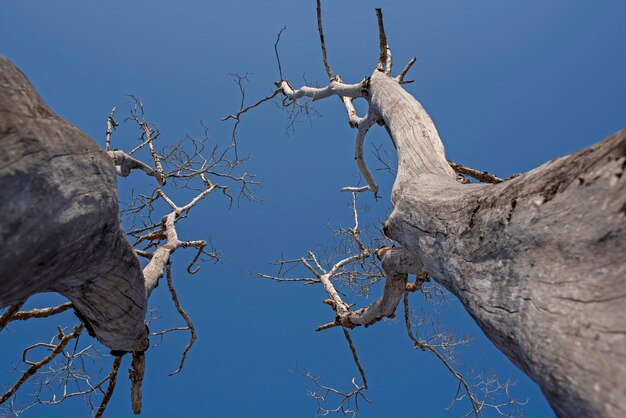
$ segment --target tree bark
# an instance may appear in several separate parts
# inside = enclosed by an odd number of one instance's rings
[[[398,174],[392,192],[393,211],[385,225],[385,233],[411,252],[435,280],[455,294],[492,342],[539,385],[559,417],[626,417],[626,129],[586,149],[549,162],[523,175],[496,185],[460,184],[445,157],[444,149],[435,127],[425,110],[397,81],[380,71],[374,71],[369,84],[370,110],[382,118],[398,152]]]
[[[39,292],[59,292],[69,299],[90,330],[99,340],[112,349],[126,351],[144,350],[147,346],[147,334],[144,322],[147,299],[142,272],[138,261],[119,223],[119,216],[115,166],[110,157],[87,136],[52,112],[38,95],[26,77],[5,58],[0,57],[0,249],[0,307],[13,304]]]

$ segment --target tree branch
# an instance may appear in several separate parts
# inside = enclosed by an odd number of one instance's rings
[[[317,5],[316,10],[317,18],[318,32],[320,37],[320,41],[323,59],[324,66],[330,81],[334,80],[335,78],[328,62],[327,54],[324,35],[322,23],[321,8],[321,1],[317,0]]]
[[[116,356],[113,362],[112,366],[111,371],[107,378],[109,382],[107,389],[99,406],[95,414],[95,418],[101,418],[114,392],[116,386],[118,371],[121,364],[122,356]]]
[[[132,367],[129,371],[129,376],[131,383],[131,400],[133,412],[140,415],[142,406],[142,387],[145,370],[145,352],[133,352],[132,357]]]
[[[41,368],[54,359],[58,354],[62,352],[64,348],[71,339],[76,338],[80,335],[84,328],[82,323],[76,326],[75,326],[72,332],[65,335],[61,329],[59,329],[59,343],[55,346],[50,354],[38,362],[29,362],[30,366],[23,374],[17,382],[0,397],[0,405],[8,399],[20,388],[22,384],[28,380],[32,376]]]
[[[388,56],[388,52],[389,50],[385,30],[384,28],[382,11],[379,7],[375,9],[378,23],[379,35],[379,42],[380,54],[377,66],[377,71],[384,71],[387,75],[391,69],[386,66],[390,65],[390,59]]]
[[[22,305],[25,303],[25,299],[20,302],[9,306],[9,307],[3,314],[0,318],[0,332],[6,327],[6,325],[14,319]]]

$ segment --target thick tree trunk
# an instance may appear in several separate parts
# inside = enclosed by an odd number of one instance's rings
[[[144,322],[146,307],[146,291],[140,266],[119,223],[115,167],[110,157],[83,133],[53,113],[42,100],[24,75],[5,58],[0,58],[0,307],[19,302],[37,292],[58,292],[68,297],[97,338],[112,349],[128,351],[142,350],[148,347]]]
[[[383,119],[397,149],[399,165],[392,196],[394,209],[385,226],[386,234],[410,251],[433,277],[457,296],[491,341],[539,385],[556,412],[560,417],[626,417],[626,131],[622,131],[587,149],[555,160],[525,174],[497,185],[460,184],[447,162],[436,128],[422,106],[394,80],[380,71],[375,71],[369,85],[370,112],[375,112]]]

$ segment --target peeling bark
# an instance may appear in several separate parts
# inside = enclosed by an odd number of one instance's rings
[[[5,58],[0,58],[0,201],[0,307],[16,303],[35,293],[44,292],[58,292],[67,297],[98,339],[112,349],[124,351],[144,350],[148,345],[144,320],[146,309],[146,292],[141,268],[119,223],[115,165],[110,157],[82,132],[53,113],[41,99],[25,76]]]

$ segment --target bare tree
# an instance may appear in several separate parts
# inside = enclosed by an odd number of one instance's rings
[[[401,299],[407,294],[407,275],[425,272],[455,295],[494,344],[539,385],[556,413],[563,417],[596,416],[619,417],[626,416],[626,370],[622,365],[626,356],[626,313],[624,309],[626,266],[626,183],[626,131],[622,131],[586,149],[555,160],[506,181],[447,161],[443,144],[431,119],[420,103],[402,87],[415,58],[411,59],[398,75],[392,76],[392,56],[385,32],[381,11],[377,9],[380,54],[373,73],[356,84],[345,84],[329,64],[321,21],[320,4],[318,0],[318,24],[324,64],[330,83],[322,88],[306,86],[295,88],[284,78],[276,83],[277,91],[296,106],[301,98],[321,99],[336,96],[342,100],[351,126],[356,129],[355,160],[367,185],[347,190],[378,192],[378,187],[363,158],[363,141],[369,129],[377,123],[385,128],[397,152],[398,162],[397,174],[391,195],[393,210],[384,225],[384,234],[399,245],[379,252],[386,281],[383,296],[369,306],[353,310],[327,285],[325,273],[310,278],[323,284],[336,311],[336,320],[328,326],[340,325],[346,328],[371,325],[382,318],[393,316]],[[361,98],[368,103],[367,114],[359,116],[351,102]],[[460,182],[457,172],[494,184]],[[299,261],[315,267],[310,256]]]
[[[306,370],[304,375],[312,380],[316,388],[308,393],[316,400],[318,417],[338,412],[355,417],[362,401],[371,402],[366,396],[367,384],[366,372],[358,356],[356,347],[350,335],[350,329],[359,325],[350,323],[342,323],[341,317],[361,301],[369,299],[371,287],[388,275],[386,264],[381,263],[387,252],[393,249],[392,242],[381,235],[375,225],[362,226],[357,203],[357,192],[352,192],[351,210],[354,222],[352,227],[333,230],[337,242],[332,247],[323,249],[323,256],[316,255],[315,251],[309,251],[306,257],[278,260],[272,263],[280,268],[276,275],[256,273],[257,276],[278,282],[299,283],[306,285],[322,285],[327,298],[322,301],[334,310],[335,320],[317,327],[316,331],[323,331],[339,327],[346,339],[360,377],[360,384],[356,383],[356,378],[352,379],[350,391],[341,390],[322,383],[321,378]],[[464,415],[482,417],[484,410],[489,409],[502,416],[512,417],[521,403],[509,396],[510,381],[501,384],[494,374],[465,377],[459,370],[460,365],[458,348],[471,340],[466,337],[457,338],[451,333],[445,331],[431,315],[415,315],[409,308],[409,294],[416,292],[422,296],[425,301],[446,303],[446,292],[437,285],[433,285],[427,273],[423,272],[410,281],[404,279],[405,286],[402,290],[404,306],[404,322],[410,343],[415,349],[432,354],[458,382],[458,388],[453,397],[452,405],[463,400],[467,400],[467,409]],[[378,317],[364,324],[369,327],[383,317]],[[393,297],[392,291],[385,288],[386,297]],[[386,302],[379,299],[378,304]]]
[[[174,286],[172,274],[172,254],[179,249],[190,248],[194,251],[187,268],[189,274],[196,274],[202,261],[219,259],[207,241],[201,239],[185,240],[178,238],[177,227],[208,195],[217,192],[230,204],[241,197],[252,198],[251,189],[256,183],[253,177],[240,171],[244,160],[237,157],[235,143],[223,147],[210,143],[206,127],[200,137],[188,136],[176,144],[159,149],[156,144],[160,134],[158,127],[145,119],[143,104],[136,97],[130,96],[130,112],[124,123],[139,131],[136,145],[123,144],[129,151],[112,147],[112,136],[117,127],[114,107],[106,121],[105,150],[49,110],[22,73],[4,58],[0,57],[0,189],[10,197],[0,200],[0,209],[6,213],[0,225],[3,248],[0,257],[0,307],[9,306],[0,317],[0,331],[10,322],[57,315],[72,309],[81,321],[72,328],[59,327],[51,341],[35,343],[24,350],[17,380],[0,397],[0,406],[16,416],[37,405],[57,404],[74,397],[84,398],[96,417],[102,416],[112,395],[123,356],[131,352],[132,409],[136,413],[141,412],[141,390],[149,335],[159,338],[173,331],[189,331],[190,339],[173,374],[183,369],[187,354],[196,339],[194,324],[182,307]],[[150,331],[151,316],[146,324],[147,300],[165,273],[172,302],[186,325],[161,331]],[[123,226],[120,219],[115,175],[128,177],[135,169],[148,174],[143,190],[134,194],[122,211]],[[46,291],[58,292],[71,301],[54,307],[19,311],[31,294]],[[35,387],[34,398],[27,402],[17,402],[15,396],[27,381]],[[86,339],[79,339],[85,329],[112,351],[106,356]],[[102,377],[97,371],[108,357],[111,370]]]

